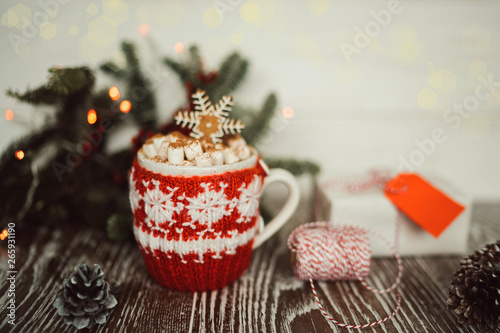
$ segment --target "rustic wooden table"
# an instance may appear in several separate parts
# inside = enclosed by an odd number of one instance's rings
[[[62,332],[75,331],[66,326],[52,305],[65,277],[69,275],[75,266],[82,263],[99,264],[104,270],[106,279],[113,287],[118,304],[111,314],[107,324],[83,331],[103,332],[320,332],[349,330],[330,326],[317,308],[308,284],[297,280],[292,273],[286,239],[293,228],[307,220],[307,204],[303,203],[295,218],[276,236],[255,252],[250,269],[236,282],[219,291],[198,293],[184,293],[169,290],[158,285],[148,274],[137,246],[132,242],[118,243],[110,241],[103,231],[79,227],[51,230],[43,227],[16,234],[16,294],[17,314],[15,327],[8,324],[6,314],[7,294],[6,269],[0,271],[0,300],[1,308],[0,332]],[[459,266],[459,257],[415,257],[404,260],[405,272],[400,289],[403,302],[400,313],[387,323],[365,330],[377,332],[476,332],[476,330],[455,323],[455,315],[445,308],[449,284],[452,274]],[[391,295],[376,296],[368,292],[358,282],[322,282],[317,284],[318,292],[328,311],[341,322],[356,323],[373,321],[386,315],[395,306],[395,298]],[[482,204],[473,207],[473,220],[469,247],[471,251],[500,238],[500,205]],[[369,282],[379,287],[391,282],[395,273],[395,262],[390,259],[375,259]],[[0,244],[0,267],[7,267],[6,242]]]

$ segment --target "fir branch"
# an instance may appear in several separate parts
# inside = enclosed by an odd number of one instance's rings
[[[101,90],[93,94],[93,101],[92,103],[94,108],[98,114],[98,115],[102,116],[111,117],[113,114],[112,106],[114,102],[114,101],[111,100],[109,96],[108,89],[101,89]]]
[[[189,53],[188,68],[191,78],[195,78],[196,77],[198,73],[202,71],[202,63],[198,47],[196,45],[192,45],[189,49]]]
[[[122,42],[122,51],[124,52],[127,62],[127,67],[131,69],[128,78],[128,94],[133,104],[134,110],[131,114],[146,128],[151,129],[155,129],[157,124],[156,109],[156,99],[149,80],[144,76],[140,68],[140,63],[136,53],[135,45],[129,42]],[[141,91],[141,95],[138,95],[137,91]]]
[[[113,240],[120,241],[126,240],[128,238],[132,238],[133,234],[133,217],[129,214],[112,214],[107,220],[107,229],[108,237]]]
[[[298,176],[305,174],[309,174],[315,177],[320,171],[319,165],[313,162],[304,160],[288,159],[266,158],[265,161],[267,165],[271,168],[282,168],[290,171],[293,175]]]
[[[243,106],[235,103],[232,108],[231,112],[233,117],[237,119],[241,119],[243,123],[247,124],[251,124],[254,121],[255,115],[254,116],[255,110]]]
[[[245,130],[242,134],[249,145],[254,145],[262,132],[267,130],[270,122],[274,114],[277,104],[277,98],[275,94],[271,93],[266,99],[262,107],[260,112],[255,116],[250,125],[247,125]]]
[[[95,80],[93,73],[86,67],[64,68],[57,67],[49,69],[50,76],[47,85],[47,87],[55,93],[62,96],[66,96],[88,88],[93,87]]]
[[[48,70],[50,74],[47,84],[41,86],[33,90],[29,90],[22,94],[11,90],[7,90],[7,95],[15,98],[22,102],[29,103],[35,105],[41,105],[43,104],[54,105],[61,102],[70,95],[84,90],[89,91],[93,86],[95,79],[93,73],[86,67],[77,67],[75,68],[52,68]]]
[[[136,47],[132,42],[124,41],[121,46],[127,65],[127,70],[113,71],[118,66],[111,62],[106,62],[99,67],[103,72],[117,79],[120,79],[127,82],[127,93],[123,95],[125,99],[129,99],[132,104],[132,109],[131,115],[143,128],[155,130],[157,125],[156,106],[156,98],[150,82],[141,70],[140,62],[136,51]],[[102,105],[105,100],[100,98],[95,101]]]
[[[223,95],[230,95],[239,85],[244,79],[246,75],[248,68],[248,61],[244,59],[237,53],[233,53],[224,60],[218,72],[218,76],[215,82],[210,88],[210,98],[215,101],[220,100]]]
[[[136,48],[134,44],[130,42],[127,41],[123,41],[121,45],[122,50],[125,56],[127,64],[128,67],[134,69],[138,69],[140,65],[139,60],[136,53]]]
[[[127,78],[128,72],[126,69],[119,69],[119,66],[113,62],[109,61],[100,65],[99,68],[102,71],[106,74],[116,79],[122,80]]]
[[[33,90],[29,90],[24,93],[20,93],[9,89],[6,91],[6,95],[14,98],[21,102],[32,104],[36,106],[39,105],[53,105],[58,103],[62,100],[62,96],[53,93],[53,91],[45,86],[42,86]]]
[[[37,153],[40,148],[55,137],[57,133],[57,129],[53,127],[48,127],[37,132],[26,135],[10,143],[0,156],[0,174],[4,175],[9,174],[8,170],[5,168],[8,168],[10,163],[18,161],[15,156],[15,151],[22,150],[24,153],[24,155],[27,160]],[[4,180],[4,177],[0,177],[0,181]]]
[[[182,84],[184,85],[186,81],[190,80],[190,74],[188,68],[182,64],[176,61],[169,57],[164,57],[163,61],[165,65],[172,69],[173,71],[177,73]]]
[[[32,178],[31,161],[37,157],[40,152],[47,144],[56,140],[57,132],[57,128],[48,127],[37,132],[26,135],[12,142],[4,151],[0,157],[0,173],[3,177],[0,177],[0,199],[2,214],[11,216],[15,216],[20,211],[26,200],[27,192]],[[24,156],[22,160],[17,159],[15,153],[19,150],[23,150]]]

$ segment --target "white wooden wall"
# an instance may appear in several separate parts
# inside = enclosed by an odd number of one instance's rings
[[[277,91],[280,103],[275,130],[260,148],[268,155],[293,156],[314,159],[321,162],[327,176],[336,176],[377,167],[398,168],[405,159],[418,169],[445,175],[477,200],[500,199],[500,83],[500,52],[500,2],[496,1],[295,1],[236,0],[175,2],[169,1],[97,1],[43,0],[39,2],[2,0],[0,7],[1,20],[0,31],[0,89],[34,87],[45,81],[47,67],[62,64],[66,66],[89,64],[94,67],[105,58],[115,57],[121,40],[130,39],[138,43],[145,64],[159,75],[158,96],[164,118],[183,101],[184,93],[174,74],[159,66],[159,54],[174,53],[174,45],[179,42],[187,46],[195,42],[204,51],[207,68],[215,68],[222,58],[233,50],[239,50],[252,61],[247,80],[235,96],[240,103],[258,107],[269,90]],[[0,95],[0,150],[10,140],[37,125],[44,113]],[[281,108],[292,107],[295,115],[285,123],[279,121]],[[118,133],[114,148],[128,144],[131,132]],[[14,110],[17,122],[7,122],[2,114],[8,109]],[[99,75],[98,86],[105,87],[111,84],[108,78]],[[21,121],[35,115],[37,119],[30,126]],[[455,104],[464,106],[462,114],[452,112]],[[435,130],[439,142],[429,143]],[[150,30],[146,36],[139,32],[147,26]],[[345,49],[353,52],[348,60],[345,56]],[[480,83],[492,77],[492,85]],[[21,28],[31,22],[33,29]],[[358,32],[369,30],[365,38]]]

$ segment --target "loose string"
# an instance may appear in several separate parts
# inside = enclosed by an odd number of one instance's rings
[[[288,246],[292,252],[296,252],[297,258],[297,264],[295,270],[297,277],[309,280],[318,307],[323,315],[331,322],[341,327],[350,328],[363,328],[381,324],[394,317],[401,308],[401,295],[396,291],[397,304],[393,312],[384,318],[370,323],[359,325],[351,325],[339,322],[330,316],[324,309],[320,301],[315,288],[313,277],[317,280],[352,280],[353,275],[369,291],[376,294],[381,294],[390,292],[397,288],[401,280],[403,272],[403,264],[399,254],[399,232],[402,219],[401,211],[397,210],[395,225],[394,246],[384,236],[368,228],[352,226],[338,226],[328,222],[313,222],[300,226],[291,233],[288,239]],[[371,253],[366,235],[368,231],[382,240],[390,248],[398,266],[398,274],[393,284],[385,289],[378,289],[369,285],[365,280],[369,272]],[[379,187],[386,191],[397,194],[405,192],[408,187],[389,182],[396,175],[390,171],[374,170],[363,178],[358,176],[334,179],[323,183],[317,189],[317,195],[321,190],[329,189],[351,193],[361,192],[373,187]],[[319,204],[316,199],[314,212],[318,213]],[[303,253],[310,254],[307,258],[301,258]],[[318,238],[318,230],[323,234]],[[324,267],[332,263],[334,267]],[[311,230],[317,230],[310,235]],[[331,272],[325,275],[324,271]],[[331,253],[332,247],[335,252]]]
[[[347,328],[363,328],[380,324],[392,318],[399,311],[401,304],[401,296],[397,291],[397,306],[391,314],[384,318],[374,322],[360,325],[351,325],[339,322],[330,316],[324,309],[317,295],[313,279],[322,280],[352,280],[354,277],[360,281],[365,288],[376,294],[382,294],[394,290],[400,283],[403,271],[403,264],[397,250],[380,234],[370,231],[382,239],[391,249],[398,264],[398,274],[396,280],[390,287],[383,289],[377,289],[367,284],[365,280],[369,272],[370,262],[370,251],[367,236],[369,229],[356,226],[335,225],[329,222],[313,222],[301,226],[294,230],[288,238],[288,248],[297,255],[297,263],[295,267],[295,274],[302,279],[305,275],[310,283],[318,307],[323,315],[331,322],[339,326]]]

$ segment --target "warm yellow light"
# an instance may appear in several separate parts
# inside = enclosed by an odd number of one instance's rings
[[[6,237],[7,239],[8,233],[8,231],[7,230],[3,230],[3,231],[0,235],[0,240],[1,240],[3,241]]]
[[[143,24],[141,24],[139,28],[139,31],[141,35],[145,35],[149,34],[150,28],[149,24],[145,23]]]
[[[22,160],[24,157],[24,152],[21,150],[19,150],[15,152],[15,156],[18,160]]]
[[[288,119],[293,117],[294,115],[294,110],[290,107],[285,107],[282,111],[282,113],[283,117]]]
[[[182,53],[184,51],[184,47],[183,43],[179,42],[175,44],[174,48],[175,52],[180,53]]]
[[[131,109],[131,103],[127,100],[123,100],[120,104],[120,111],[124,113],[128,113]]]
[[[13,119],[14,115],[13,111],[9,109],[8,109],[5,114],[5,118],[9,121]]]
[[[110,98],[114,101],[118,100],[120,97],[120,93],[117,87],[114,86],[109,89],[109,94]]]
[[[92,125],[93,124],[97,121],[97,117],[96,112],[94,109],[92,109],[88,111],[87,117],[88,123]]]

